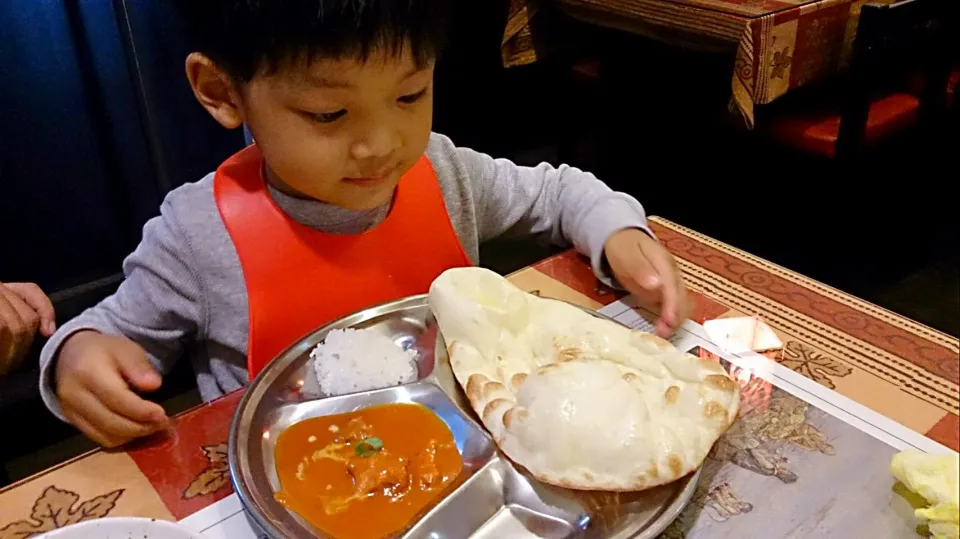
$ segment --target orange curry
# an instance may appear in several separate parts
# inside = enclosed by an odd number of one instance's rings
[[[279,502],[328,534],[340,539],[377,539],[389,536],[407,527],[443,489],[454,481],[462,469],[462,461],[451,432],[444,422],[427,408],[413,404],[388,404],[343,414],[313,418],[296,423],[279,435],[275,451],[276,465],[282,489],[275,496]]]

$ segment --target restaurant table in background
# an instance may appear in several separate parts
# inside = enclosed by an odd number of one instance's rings
[[[757,371],[772,373],[779,382],[745,386],[740,420],[721,444],[722,452],[738,451],[745,435],[753,441],[746,461],[731,452],[722,478],[740,476],[742,491],[715,476],[694,499],[695,508],[680,519],[707,518],[673,527],[667,536],[680,538],[690,526],[708,527],[710,535],[736,537],[736,522],[767,518],[765,511],[801,511],[802,505],[766,504],[757,508],[738,496],[757,496],[755,488],[771,488],[771,493],[808,492],[811,487],[829,489],[834,467],[871,456],[885,471],[894,446],[917,445],[889,440],[915,438],[937,447],[931,440],[957,451],[958,443],[958,340],[835,290],[667,221],[652,219],[653,231],[675,256],[692,292],[695,322],[748,316],[765,321],[784,345],[781,350],[754,364]],[[120,451],[96,451],[63,464],[0,491],[0,539],[19,539],[78,521],[107,516],[137,516],[173,520],[189,518],[199,530],[216,502],[232,495],[227,462],[227,434],[240,395],[239,391],[177,417],[169,437],[144,441]],[[617,315],[610,310],[631,311],[620,295],[600,285],[583,259],[571,250],[513,274],[510,281],[525,290]],[[850,477],[873,477],[872,497],[890,499],[892,478],[855,469],[839,480],[849,482]],[[763,456],[764,435],[791,445],[790,462],[777,451]],[[791,377],[794,394],[807,393],[821,410],[787,394],[781,383]],[[892,508],[882,505],[883,517],[912,528]],[[822,468],[795,468],[815,458],[830,459]],[[799,491],[776,487],[797,481],[798,473],[807,481]],[[246,526],[237,504],[231,501],[237,525]],[[244,537],[220,528],[209,537]],[[783,416],[757,410],[758,395],[766,395],[761,404]],[[852,422],[861,424],[860,430],[843,426]],[[829,502],[824,511],[835,505],[841,513],[843,505]],[[748,430],[763,427],[763,434]]]
[[[742,114],[748,126],[753,128],[755,105],[770,103],[787,92],[837,73],[848,62],[859,18],[860,9],[867,0],[510,0],[510,8],[501,48],[504,64],[509,67],[531,63],[537,59],[531,22],[540,6],[549,3],[578,19],[604,26],[617,28],[660,40],[688,45],[702,44],[706,46],[727,43],[737,47],[732,83],[733,102]]]

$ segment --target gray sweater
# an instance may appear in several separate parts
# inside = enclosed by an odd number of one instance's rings
[[[208,401],[247,384],[246,357],[248,334],[248,303],[239,258],[217,209],[213,193],[213,173],[196,183],[187,184],[169,193],[161,207],[161,215],[146,223],[141,243],[123,264],[125,279],[116,293],[62,326],[42,349],[40,389],[45,403],[56,416],[63,418],[52,382],[56,356],[65,339],[83,329],[124,336],[142,345],[155,368],[162,374],[169,372],[176,361],[185,356],[192,359],[201,396]],[[568,166],[523,167],[467,149],[455,147],[448,138],[433,134],[426,153],[437,174],[448,214],[460,241],[472,261],[477,264],[479,243],[497,237],[536,237],[560,246],[571,245],[590,257],[595,272],[600,276],[604,241],[615,231],[632,227],[648,230],[643,208],[633,197],[612,191],[592,175]],[[303,224],[325,232],[345,234],[358,233],[380,223],[389,207],[356,213],[319,202],[293,198],[271,188],[270,193],[284,213]]]

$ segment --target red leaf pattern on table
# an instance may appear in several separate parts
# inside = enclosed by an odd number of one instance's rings
[[[49,485],[34,504],[29,518],[11,523],[0,529],[0,539],[24,539],[84,521],[106,517],[115,507],[124,490],[118,489],[85,501],[76,506],[80,499],[80,494]]]
[[[226,444],[218,444],[211,446],[204,446],[202,450],[210,465],[195,478],[183,493],[183,498],[188,499],[211,494],[229,485],[229,471]]]

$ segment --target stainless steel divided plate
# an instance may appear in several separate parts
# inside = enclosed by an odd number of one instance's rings
[[[421,404],[436,413],[451,429],[464,465],[455,487],[436,502],[429,511],[398,536],[405,538],[455,539],[468,538],[512,539],[535,538],[559,539],[576,538],[655,538],[674,520],[692,496],[699,473],[661,488],[640,493],[620,494],[576,492],[538,483],[499,454],[492,440],[478,424],[451,371],[444,344],[424,296],[413,296],[356,313],[315,331],[281,354],[253,381],[240,402],[230,431],[229,460],[232,480],[241,501],[254,523],[273,539],[329,537],[275,501],[274,494],[280,487],[274,463],[275,438],[286,428],[302,419],[353,411],[380,404],[403,402]],[[413,384],[335,397],[321,395],[308,353],[333,329],[366,328],[387,335],[403,348],[416,349],[419,379]]]

